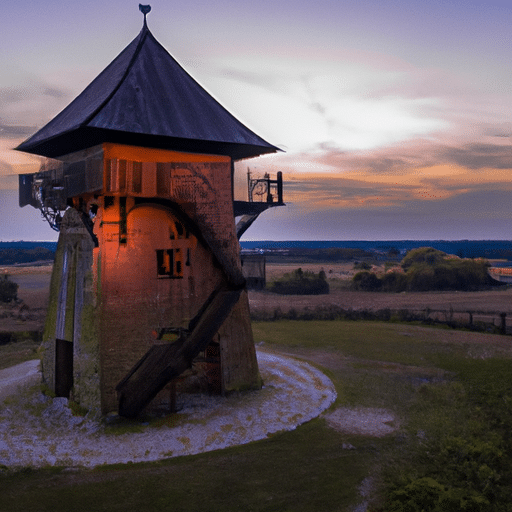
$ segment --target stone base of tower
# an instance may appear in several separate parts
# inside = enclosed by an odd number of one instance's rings
[[[94,242],[79,213],[71,208],[65,214],[62,221],[58,245],[55,256],[50,288],[50,297],[43,337],[42,368],[43,380],[50,390],[59,396],[64,396],[72,399],[88,410],[101,411],[99,354],[100,338],[97,308],[96,291],[94,287],[93,256]]]

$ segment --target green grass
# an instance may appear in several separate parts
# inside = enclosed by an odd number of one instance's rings
[[[386,408],[393,412],[400,424],[399,432],[381,439],[340,433],[331,429],[321,417],[290,432],[274,435],[266,440],[215,452],[152,463],[100,467],[92,470],[69,471],[55,468],[21,471],[0,470],[0,511],[168,510],[179,511],[348,511],[361,501],[357,488],[366,476],[374,477],[373,511],[467,510],[502,512],[512,500],[512,351],[501,336],[440,330],[417,326],[372,322],[329,321],[321,322],[280,321],[253,323],[255,342],[264,341],[264,347],[308,360],[325,371],[336,385],[338,399],[334,407],[357,406]],[[345,450],[347,442],[356,450]]]
[[[0,369],[2,369],[10,367],[26,361],[39,358],[38,351],[40,344],[31,340],[27,340],[14,343],[9,343],[5,345],[0,345]]]
[[[107,467],[70,473],[51,469],[23,472],[0,477],[0,511],[123,511],[127,510],[220,511],[327,511],[346,510],[345,506],[357,499],[356,487],[366,475],[368,465],[374,449],[368,441],[361,442],[358,452],[343,449],[344,438],[326,426],[324,420],[315,420],[294,431],[275,436],[265,441],[216,452],[174,459],[160,463]]]
[[[481,340],[491,340],[490,335],[482,335],[475,333],[464,333],[463,338],[454,332],[410,325],[357,321],[290,321],[273,322],[253,322],[253,330],[256,343],[261,340],[278,348],[307,349],[316,349],[327,350],[366,360],[397,363],[422,367],[433,367],[437,362],[440,354],[466,355],[469,345],[474,352],[473,357],[486,352],[488,346],[482,346]],[[450,339],[457,340],[464,339],[465,343],[455,342],[450,344]]]

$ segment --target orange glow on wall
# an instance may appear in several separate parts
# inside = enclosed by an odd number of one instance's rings
[[[111,143],[103,143],[104,159],[114,159],[112,158],[131,160],[142,162],[180,162],[184,161],[189,162],[230,162],[230,158],[226,156],[179,152],[168,150],[131,146]]]

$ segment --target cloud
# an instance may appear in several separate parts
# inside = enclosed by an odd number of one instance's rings
[[[7,125],[0,122],[0,138],[17,139],[21,137],[27,137],[35,132],[36,127],[32,126],[21,126]]]
[[[54,86],[42,79],[25,72],[22,69],[7,65],[6,69],[8,72],[0,77],[0,189],[8,189],[17,188],[17,174],[25,172],[35,172],[39,169],[40,158],[15,151],[12,149],[35,132],[65,106],[69,99],[70,95],[66,89]]]
[[[0,124],[12,127],[19,126],[24,127],[42,125],[47,122],[68,103],[71,96],[70,91],[60,87],[56,87],[37,77],[23,73],[19,73],[0,80]],[[9,83],[6,78],[12,78]]]
[[[326,144],[319,145],[315,152],[275,156],[268,168],[283,171],[285,184],[284,189],[285,202],[301,204],[304,210],[326,209],[339,210],[378,208],[395,208],[408,203],[441,202],[459,196],[467,198],[476,191],[512,191],[512,150],[503,140],[493,139],[498,142],[476,142],[472,144],[450,145],[440,143],[434,140],[421,139],[401,144],[368,151],[341,151]]]
[[[269,57],[233,55],[211,58],[203,79],[214,95],[244,122],[251,127],[261,127],[263,137],[294,152],[310,151],[322,144],[346,151],[374,149],[447,130],[450,125],[444,115],[444,97],[438,83],[447,81],[440,70],[419,69],[399,59],[358,53],[359,61],[344,51],[311,56],[277,52]]]
[[[461,147],[446,147],[441,150],[440,158],[453,163],[472,169],[492,168],[493,169],[512,169],[512,144],[503,145],[484,143],[475,143],[465,145]]]
[[[260,239],[267,240],[389,240],[412,239],[422,240],[435,239],[455,240],[466,239],[487,240],[510,239],[510,224],[512,220],[512,209],[510,209],[510,192],[492,190],[475,190],[468,194],[455,196],[436,201],[425,201],[405,200],[391,206],[383,206],[368,204],[361,208],[333,208],[329,207],[310,209],[299,203],[287,203],[287,206],[269,209],[251,227],[242,240]]]
[[[3,132],[0,130],[0,189],[13,189],[18,187],[18,181],[17,174],[37,172],[41,163],[41,158],[36,156],[27,154],[12,150],[12,148],[18,145],[26,137],[20,137],[16,138],[13,133],[19,130],[23,131],[23,127],[8,127],[9,136],[3,136]]]

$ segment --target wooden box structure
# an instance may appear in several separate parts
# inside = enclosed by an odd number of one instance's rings
[[[154,38],[145,22],[139,35],[69,106],[17,149],[55,159],[56,165],[37,174],[20,176],[20,205],[36,205],[61,230],[51,283],[51,298],[44,334],[43,377],[48,386],[62,396],[69,396],[85,407],[106,413],[118,409],[124,416],[135,416],[168,384],[199,360],[205,369],[203,376],[209,386],[223,392],[261,385],[251,330],[247,295],[241,268],[233,198],[234,161],[278,150],[240,123],[193,80]]]

